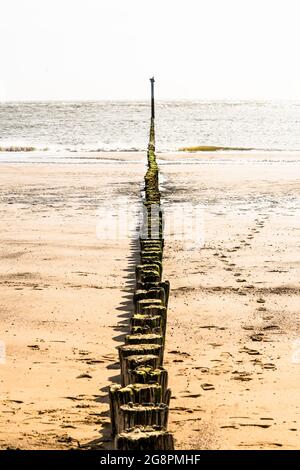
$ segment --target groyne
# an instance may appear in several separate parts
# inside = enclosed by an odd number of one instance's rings
[[[116,449],[121,450],[174,450],[173,436],[168,430],[169,407],[171,392],[168,386],[168,371],[163,367],[167,319],[167,314],[170,286],[168,281],[163,279],[163,251],[164,247],[163,224],[163,216],[159,186],[159,170],[156,159],[155,148],[154,89],[154,79],[151,79],[151,117],[149,141],[147,155],[147,169],[144,179],[144,189],[142,193],[143,203],[143,209],[140,222],[139,243],[139,262],[135,267],[136,285],[133,297],[133,309],[129,327],[129,333],[126,337],[125,344],[119,346],[120,376],[120,384],[113,384],[109,389],[111,427]]]

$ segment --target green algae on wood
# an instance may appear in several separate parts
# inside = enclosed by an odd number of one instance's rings
[[[146,426],[142,427],[136,427],[127,430],[117,435],[115,441],[115,448],[118,450],[144,451],[153,450],[159,450],[170,451],[174,450],[174,442],[173,437],[171,433],[162,428],[157,427],[153,426]]]
[[[125,338],[125,343],[128,344],[157,344],[162,345],[163,343],[163,339],[162,335],[153,333],[150,333],[146,334],[135,334],[127,335]]]
[[[140,366],[150,366],[155,369],[160,366],[160,359],[158,355],[152,354],[144,354],[142,355],[134,355],[126,357],[125,360],[126,362],[123,369],[123,374],[121,375],[122,383],[123,385],[127,385],[131,383],[129,378],[130,376],[130,371],[135,369]]]
[[[152,384],[140,383],[135,384],[130,384],[124,387],[118,384],[112,385],[109,390],[110,410],[110,414],[112,426],[112,435],[116,434],[119,428],[118,424],[120,419],[120,406],[130,403],[153,403],[157,404],[163,402],[163,390],[160,385],[155,383]]]
[[[129,403],[120,406],[119,415],[119,419],[117,425],[117,431],[121,432],[132,427],[138,426],[153,425],[161,427],[163,429],[167,429],[169,409],[167,405],[163,403],[145,403],[143,404]]]

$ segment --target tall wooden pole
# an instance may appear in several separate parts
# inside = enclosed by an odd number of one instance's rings
[[[151,87],[151,119],[153,119],[155,118],[155,114],[154,99],[154,83],[155,81],[153,76],[151,79],[150,77]]]

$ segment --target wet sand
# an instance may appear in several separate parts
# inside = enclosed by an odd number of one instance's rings
[[[164,265],[164,278],[171,281],[165,366],[169,370],[172,392],[170,426],[179,449],[292,449],[298,447],[300,432],[300,410],[299,385],[300,351],[299,274],[299,214],[298,155],[280,153],[271,155],[225,156],[221,154],[191,155],[159,155],[165,210],[172,214],[182,202],[202,208],[205,243],[203,247],[187,245],[172,228],[167,232]],[[118,213],[121,198],[129,198],[133,208],[138,206],[140,188],[145,169],[145,156],[141,154],[96,154],[83,165],[81,160],[66,164],[2,163],[0,212],[2,217],[0,252],[1,261],[0,338],[6,345],[6,364],[0,364],[0,448],[44,449],[89,448],[112,448],[106,387],[119,378],[116,346],[122,343],[130,313],[135,245],[133,228],[128,238],[116,240],[97,238],[96,227],[103,222],[98,210],[109,201],[112,212]]]

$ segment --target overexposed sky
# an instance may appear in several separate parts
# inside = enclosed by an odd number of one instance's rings
[[[299,57],[300,35],[300,0],[0,0],[0,100],[57,100],[146,99],[149,95],[148,78],[154,74],[156,78],[156,97],[162,99],[300,99],[300,62]]]

